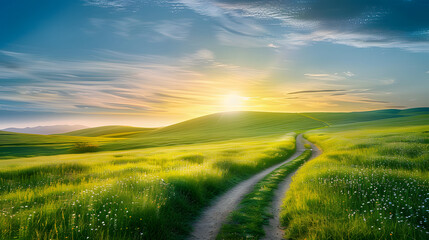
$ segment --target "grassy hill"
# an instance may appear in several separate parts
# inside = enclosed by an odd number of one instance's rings
[[[114,125],[116,126],[106,126],[90,128],[83,129],[70,132],[62,134],[61,135],[75,136],[98,137],[113,137],[115,138],[130,137],[136,134],[147,132],[154,130],[153,128],[143,128],[127,126],[118,126]]]
[[[5,159],[19,157],[26,157],[61,154],[69,153],[74,144],[78,142],[88,142],[99,145],[113,140],[108,138],[84,137],[54,135],[22,134],[24,133],[15,133],[3,131],[0,131],[0,159]]]
[[[286,229],[286,239],[401,239],[427,239],[429,226],[427,221],[429,182],[429,114],[413,116],[417,111],[406,111],[402,114],[409,117],[399,117],[367,122],[339,125],[327,128],[310,131],[304,135],[323,149],[324,153],[319,157],[307,163],[298,172],[285,199],[282,211],[281,222]]]
[[[50,156],[4,160],[0,161],[0,206],[2,217],[0,217],[0,239],[116,239],[120,240],[137,239],[184,239],[190,228],[190,224],[202,209],[207,206],[211,199],[241,181],[265,168],[282,161],[295,151],[295,139],[293,134],[280,137],[262,137],[197,144],[142,149]]]
[[[176,124],[135,135],[131,138],[118,141],[103,146],[104,149],[123,149],[152,147],[174,145],[189,144],[209,142],[269,135],[281,135],[290,132],[298,132],[316,128],[325,127],[326,125],[319,121],[294,113],[253,112],[227,112],[213,114],[193,119]]]
[[[389,109],[372,111],[358,112],[331,113],[303,113],[303,115],[323,122],[330,125],[334,125],[351,123],[371,121],[390,118],[404,117],[409,116],[413,116],[425,114],[429,114],[429,108],[413,108],[411,109],[400,110],[396,109]]]
[[[162,128],[139,132],[132,128],[121,127],[116,132],[108,128],[98,128],[99,132],[88,129],[79,134],[95,134],[102,137],[20,134],[0,132],[0,154],[6,153],[2,158],[24,156],[20,158],[0,161],[0,208],[4,217],[0,219],[0,239],[87,239],[184,239],[189,232],[191,222],[212,199],[243,179],[271,165],[281,161],[293,153],[295,144],[294,135],[286,133],[312,130],[306,135],[324,149],[324,155],[306,164],[296,177],[287,198],[288,208],[283,209],[283,223],[289,227],[288,236],[305,239],[321,239],[325,236],[349,236],[353,239],[386,239],[393,234],[392,239],[424,239],[424,235],[415,226],[426,220],[423,205],[428,183],[428,115],[422,109],[376,111],[364,113],[318,114],[321,119],[303,114],[250,112],[221,113],[205,116]],[[75,142],[88,142],[98,144],[103,152],[77,154],[67,154]],[[369,210],[378,208],[376,218],[371,218]],[[396,199],[392,191],[402,195],[404,200]],[[106,137],[121,134],[128,138]],[[390,200],[395,200],[395,207],[388,205]],[[413,209],[401,210],[409,206]],[[54,156],[40,156],[58,154]]]
[[[303,132],[309,130],[328,126],[332,127],[347,124],[361,122],[371,122],[382,119],[400,119],[407,116],[421,116],[429,113],[429,108],[416,108],[403,110],[383,110],[363,112],[339,113],[284,113],[262,112],[230,112],[213,114],[189,120],[165,127],[159,128],[143,128],[123,126],[106,126],[79,130],[59,135],[47,135],[24,134],[5,132],[0,132],[0,159],[19,157],[38,156],[70,153],[70,149],[77,142],[86,142],[100,146],[99,151],[107,151],[191,144],[211,142],[253,137],[285,134],[289,132]]]
[[[38,156],[70,153],[70,150],[76,142],[87,142],[98,145],[100,151],[107,151],[166,146],[192,144],[229,140],[243,138],[273,135],[283,135],[289,132],[297,132],[317,128],[324,127],[325,124],[299,114],[291,113],[249,112],[230,112],[213,114],[193,119],[169,126],[156,129],[121,126],[105,126],[101,127],[84,129],[67,133],[64,135],[48,135],[20,134],[4,132],[0,137],[0,158],[6,159],[8,158]]]

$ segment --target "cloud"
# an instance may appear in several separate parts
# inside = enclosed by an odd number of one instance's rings
[[[307,73],[303,75],[310,79],[314,80],[331,81],[335,81],[342,80],[346,79],[346,77],[338,74],[338,73],[331,74],[319,73],[316,74],[312,73]]]
[[[269,31],[253,17],[249,17],[243,16],[242,11],[237,12],[235,9],[229,9],[227,5],[221,5],[214,1],[200,0],[173,0],[169,1],[160,1],[175,9],[178,8],[188,8],[203,16],[212,18],[218,23],[214,25],[215,33],[217,39],[222,45],[248,48],[259,47],[269,47],[271,48],[276,45],[271,40],[275,38],[270,31]]]
[[[122,10],[132,5],[134,5],[139,2],[137,1],[139,0],[84,0],[85,4],[89,6],[94,6],[106,8],[112,8],[120,10]]]
[[[317,93],[323,93],[338,92],[342,92],[347,90],[337,89],[327,89],[325,90],[308,90],[292,92],[288,93],[289,94],[291,95],[296,94],[300,94]]]
[[[156,1],[136,0],[86,0],[86,5],[112,8],[120,10],[134,10],[142,7],[146,4],[156,4],[170,7],[176,11],[185,8],[190,9],[201,15],[213,18],[217,20],[221,29],[217,36],[224,44],[234,44],[234,35],[239,35],[242,39],[252,39],[261,42],[257,47],[266,47],[270,44],[279,45],[289,48],[295,48],[317,42],[328,42],[363,48],[371,47],[392,48],[400,48],[412,51],[429,51],[429,4],[424,0],[407,1],[401,0],[384,1],[380,0],[363,0],[359,1],[351,0],[311,0],[307,1],[295,0],[284,1],[272,0],[160,0]],[[269,21],[271,25],[275,25],[283,27],[280,31],[276,29],[268,30],[257,23],[263,21]],[[253,47],[255,46],[244,44],[243,47]],[[252,42],[248,40],[244,43]],[[166,36],[174,36],[170,34]]]
[[[97,60],[86,60],[66,61],[28,54],[8,53],[17,56],[12,61],[19,67],[14,69],[0,64],[0,79],[7,79],[11,81],[1,81],[0,88],[0,109],[11,109],[25,111],[48,111],[97,114],[102,112],[119,114],[146,113],[154,116],[168,112],[172,114],[188,114],[184,109],[189,108],[201,114],[220,111],[217,101],[227,88],[231,90],[236,86],[255,86],[265,78],[265,71],[227,64],[216,60],[214,55],[210,50],[201,49],[193,53],[185,55],[178,60],[160,56],[148,55],[142,56],[109,51],[100,51]],[[216,72],[216,77],[209,74],[210,70]]]
[[[201,65],[201,63],[211,63],[213,62],[215,57],[213,52],[207,49],[201,49],[196,52],[187,56],[181,58],[180,61],[188,65]]]
[[[361,102],[372,103],[389,103],[389,102],[377,100],[367,99],[358,100]]]
[[[111,20],[112,19],[90,18],[89,22],[93,29],[87,30],[90,34],[101,30],[106,31],[106,30],[110,31],[118,36],[128,38],[143,38],[147,40],[157,42],[169,39],[172,40],[186,40],[192,26],[192,21],[188,19],[162,20],[160,21],[143,21],[133,17],[122,17],[122,18]]]
[[[345,72],[344,71],[344,75],[348,76],[346,77],[351,77],[355,76],[355,74],[349,71]]]
[[[349,32],[344,32],[336,30],[314,30],[314,31],[303,33],[292,33],[284,35],[284,39],[280,41],[286,48],[294,48],[307,45],[318,42],[328,42],[360,48],[376,47],[385,48],[400,48],[412,51],[429,51],[429,41],[413,41],[409,39],[399,39],[389,35]]]
[[[236,32],[232,32],[225,29],[221,27],[217,27],[216,30],[216,37],[217,39],[222,45],[229,46],[244,48],[268,48],[266,47],[272,48],[273,45],[270,45],[271,39],[267,39],[267,37],[261,36],[259,37],[240,34]]]
[[[189,20],[183,19],[181,20],[166,20],[162,21],[154,26],[154,31],[168,38],[178,40],[184,40],[188,37],[190,26],[191,28],[191,21]]]
[[[394,83],[395,83],[395,79],[384,79],[386,80],[381,80],[381,83],[384,85],[390,85]]]
[[[367,0],[360,1],[350,0],[339,1],[335,0],[311,0],[307,1],[293,0],[288,1],[266,0],[209,0],[205,1],[199,0],[178,0],[172,1],[175,5],[180,4],[202,15],[218,18],[228,16],[241,20],[246,20],[250,18],[265,20],[277,21],[288,33],[276,39],[287,47],[297,47],[310,44],[314,42],[329,42],[357,47],[403,48],[412,51],[429,51],[429,4],[423,0],[410,1],[396,0],[389,1]],[[271,35],[279,35],[272,32]]]
[[[271,48],[278,48],[280,47],[272,43],[269,43],[267,46]]]

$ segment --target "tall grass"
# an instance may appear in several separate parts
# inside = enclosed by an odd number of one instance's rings
[[[236,183],[262,169],[281,161],[294,152],[295,144],[293,134],[280,139],[271,137],[246,139],[206,144],[123,151],[60,155],[0,161],[0,239],[182,239],[190,230],[190,223],[210,200]]]
[[[429,235],[429,135],[427,121],[422,122],[420,126],[408,126],[406,121],[393,123],[385,120],[385,126],[379,123],[376,127],[369,125],[352,125],[330,129],[325,129],[311,132],[306,135],[310,141],[316,142],[324,151],[323,155],[305,165],[297,174],[285,199],[281,216],[281,224],[286,227],[286,237],[293,239],[427,239]]]
[[[269,219],[271,216],[267,209],[273,200],[275,191],[280,183],[290,174],[302,165],[305,161],[309,159],[311,155],[311,150],[307,150],[295,159],[290,162],[284,164],[269,174],[256,184],[253,190],[244,197],[237,209],[230,214],[226,223],[222,225],[222,227],[216,239],[259,239],[265,235],[263,225],[268,223]]]
[[[71,152],[75,153],[79,153],[94,152],[98,151],[99,149],[98,145],[96,145],[91,143],[85,142],[76,142],[71,150]]]

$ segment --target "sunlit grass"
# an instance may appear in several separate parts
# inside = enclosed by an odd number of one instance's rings
[[[366,124],[356,124],[340,126],[328,129],[312,131],[306,135],[310,141],[317,143],[324,151],[323,155],[305,165],[297,174],[285,199],[281,216],[282,225],[286,227],[286,237],[293,239],[427,239],[429,235],[428,215],[429,211],[429,135],[427,117],[397,119],[378,121]]]
[[[271,216],[268,210],[269,205],[272,203],[275,191],[280,183],[290,174],[295,170],[301,166],[304,162],[310,158],[311,154],[311,150],[307,150],[295,159],[289,162],[284,164],[269,174],[256,184],[253,190],[244,197],[237,209],[230,214],[226,223],[222,225],[222,227],[216,239],[259,239],[265,235],[263,228],[263,225],[268,223],[269,219]]]
[[[236,183],[260,170],[283,160],[295,150],[294,135],[282,136],[277,136],[242,139],[206,144],[198,144],[183,146],[154,148],[141,150],[59,155],[0,161],[0,239],[176,239],[183,238],[190,230],[190,223],[203,207],[207,205],[212,197],[224,191]]]
[[[140,131],[129,127],[92,129],[80,133],[104,137],[64,136],[46,136],[0,132],[0,158],[16,158],[0,161],[0,239],[105,239],[183,239],[190,231],[190,223],[212,199],[238,182],[265,168],[283,160],[293,152],[295,144],[292,135],[279,135],[289,132],[302,132],[312,128],[327,127],[325,121],[330,123],[330,127],[308,134],[310,140],[317,142],[325,151],[325,155],[307,165],[292,185],[293,196],[286,199],[288,206],[283,214],[284,223],[288,225],[288,236],[295,238],[319,239],[344,238],[362,238],[373,239],[400,236],[405,239],[425,237],[423,229],[427,232],[427,210],[428,176],[428,146],[427,114],[410,118],[402,117],[388,120],[338,126],[332,126],[334,115],[324,114],[311,118],[296,114],[244,112],[210,115],[163,128]],[[86,142],[100,146],[98,153],[67,154],[76,142]],[[352,122],[343,114],[338,122]],[[378,212],[367,213],[372,208]],[[366,122],[372,119],[365,115]],[[378,118],[373,112],[371,118]],[[26,158],[19,156],[36,156]]]
[[[0,160],[5,159],[51,155],[71,153],[75,143],[86,142],[92,145],[99,145],[116,140],[114,138],[96,137],[65,136],[55,135],[48,135],[26,134],[0,131]]]

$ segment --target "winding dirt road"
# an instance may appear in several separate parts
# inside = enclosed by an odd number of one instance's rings
[[[296,139],[296,152],[286,160],[262,171],[237,185],[222,195],[215,199],[212,203],[203,213],[199,219],[197,219],[193,225],[193,231],[190,236],[190,240],[208,240],[215,239],[222,225],[225,221],[227,217],[238,205],[244,196],[252,190],[255,184],[268,174],[280,166],[294,159],[303,153],[304,149],[303,138],[301,134],[299,134]]]
[[[289,188],[292,181],[292,178],[299,169],[292,173],[279,184],[279,188],[275,192],[273,201],[271,205],[270,212],[273,216],[270,220],[268,225],[264,226],[265,237],[262,239],[267,240],[279,240],[283,239],[284,232],[280,226],[280,213],[282,202]],[[312,156],[308,161],[315,158],[323,152],[319,148],[310,142],[305,139],[304,138],[304,142],[311,145],[312,152]]]

